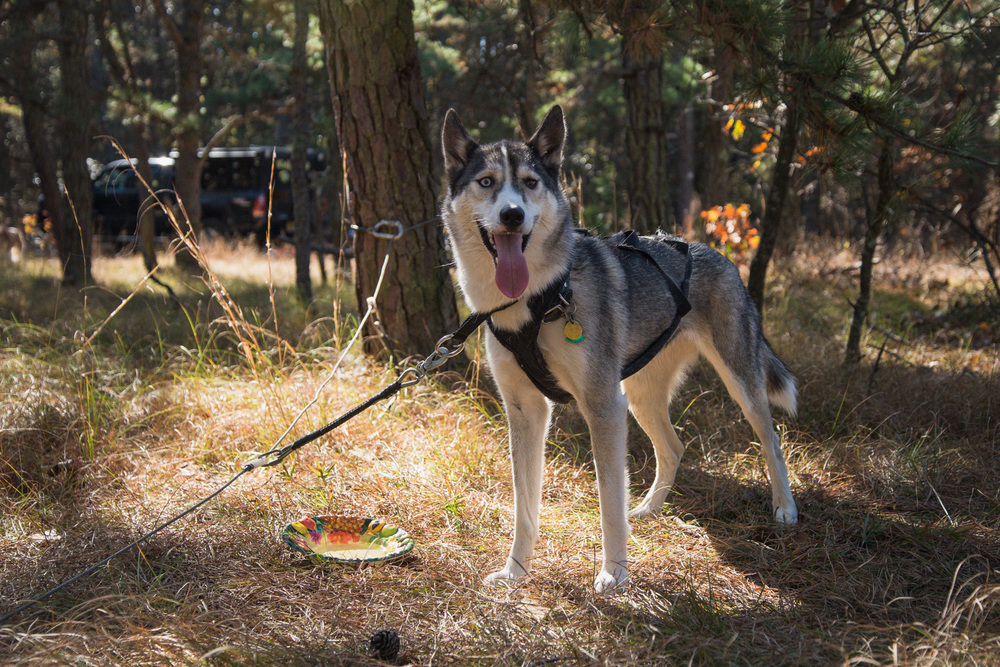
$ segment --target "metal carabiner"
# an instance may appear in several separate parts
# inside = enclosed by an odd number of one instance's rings
[[[381,220],[366,230],[373,236],[382,239],[394,240],[400,238],[405,231],[400,221]],[[381,231],[386,228],[394,231]]]
[[[407,387],[415,384],[421,380],[426,374],[426,371],[423,367],[425,362],[423,362],[417,366],[412,366],[405,369],[400,374],[397,379],[401,387]],[[410,379],[406,379],[408,375],[414,376]]]

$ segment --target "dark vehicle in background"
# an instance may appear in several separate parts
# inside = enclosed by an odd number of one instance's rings
[[[291,235],[294,229],[292,196],[291,149],[283,147],[252,146],[248,148],[218,148],[211,151],[202,171],[201,182],[202,228],[208,233],[216,233],[223,236],[255,236],[262,244],[268,233],[268,215],[270,210],[270,234],[273,239]],[[311,176],[322,172],[325,167],[323,155],[310,150],[307,154],[307,174]],[[171,157],[176,157],[176,151],[171,151]]]
[[[203,167],[201,181],[202,228],[206,234],[225,236],[253,236],[263,244],[268,232],[268,215],[270,209],[270,234],[272,239],[291,236],[294,230],[291,176],[291,148],[253,146],[246,148],[213,148]],[[173,234],[169,221],[139,181],[133,167],[136,162],[122,159],[105,165],[94,181],[95,233],[106,239],[135,235],[139,214],[145,204],[156,206],[155,228],[158,235]],[[176,150],[167,157],[150,158],[154,191],[173,190]],[[312,180],[326,168],[323,155],[310,150],[307,155],[307,172]],[[173,196],[161,193],[161,200],[173,203]]]
[[[147,206],[153,206],[156,234],[166,234],[170,228],[169,221],[162,210],[151,197],[148,190],[140,181],[134,169],[135,160],[119,159],[105,165],[94,179],[93,190],[94,232],[100,237],[112,239],[122,236],[132,236],[136,234],[139,214]],[[150,185],[166,204],[173,202],[173,197],[162,190],[172,190],[174,159],[166,157],[154,157],[149,159],[153,181]]]

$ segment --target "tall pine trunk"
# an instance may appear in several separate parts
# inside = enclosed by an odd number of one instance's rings
[[[702,181],[703,209],[723,205],[729,202],[728,182],[729,184],[731,140],[725,130],[725,125],[727,120],[724,106],[732,101],[736,53],[732,46],[717,43],[713,66],[715,74],[709,89],[709,99],[706,110],[706,117],[704,140],[704,175]]]
[[[871,298],[872,276],[875,255],[880,235],[892,213],[892,204],[897,192],[893,175],[893,160],[891,142],[890,138],[883,138],[883,145],[879,156],[877,180],[879,191],[874,213],[868,217],[865,238],[862,246],[858,296],[854,304],[851,324],[845,354],[845,363],[856,364],[861,360],[860,344]]]
[[[410,0],[363,2],[359,0],[320,0],[319,6],[340,148],[346,169],[348,207],[353,223],[369,229],[382,220],[400,221],[405,228],[436,217],[432,158]],[[389,267],[377,304],[394,355],[428,354],[437,340],[458,322],[455,297],[449,274],[440,225],[432,222],[406,232],[392,243]],[[356,294],[360,310],[374,291],[389,242],[359,230],[354,240]],[[378,331],[369,323],[366,334],[371,342]],[[374,351],[381,346],[369,343],[367,350]]]
[[[28,37],[32,34],[31,17],[22,12],[12,11],[10,17],[11,33],[23,36],[12,45],[10,74],[17,101],[21,108],[25,137],[44,200],[44,208],[41,212],[51,225],[57,250],[61,249],[65,242],[63,238],[64,222],[62,195],[58,181],[56,158],[46,125],[52,106],[46,99],[41,88],[44,78],[35,68],[33,53],[34,41]]]
[[[61,130],[63,146],[62,174],[70,207],[64,211],[63,242],[60,246],[60,257],[63,263],[63,284],[81,286],[92,283],[91,268],[93,237],[93,191],[87,164],[93,132],[93,105],[86,51],[89,16],[85,8],[75,0],[59,0],[58,50],[61,74]]]
[[[767,270],[777,243],[790,183],[799,130],[800,114],[798,98],[793,93],[781,131],[771,187],[767,196],[764,214],[761,221],[760,244],[751,262],[747,288],[759,312],[763,310]]]
[[[295,245],[296,285],[301,298],[308,303],[312,298],[310,268],[313,222],[313,209],[306,166],[307,160],[307,150],[310,134],[310,112],[307,106],[307,61],[306,46],[309,16],[307,0],[294,0],[295,29],[290,80],[295,101],[293,116],[291,165],[292,169],[293,216],[295,223]]]
[[[659,228],[672,232],[675,226],[670,197],[670,177],[665,102],[663,96],[663,71],[664,59],[662,53],[648,54],[639,53],[626,31],[623,35],[622,59],[624,68],[623,91],[627,115],[626,130],[627,163],[626,168],[631,226],[641,233],[650,233]]]
[[[168,14],[161,0],[155,0],[157,11],[175,46],[177,73],[177,124],[174,132],[177,154],[175,165],[175,192],[185,214],[177,216],[181,233],[191,233],[196,239],[201,229],[201,180],[202,162],[198,155],[198,151],[203,129],[200,108],[202,61],[200,49],[205,19],[205,0],[180,0],[173,4],[173,15]],[[178,263],[188,269],[197,269],[197,263],[193,256],[182,248],[177,255]]]
[[[151,272],[157,265],[157,261],[155,249],[155,216],[158,205],[148,192],[140,185],[140,198],[144,203],[140,210],[139,218],[137,222],[137,235],[141,252],[146,270]],[[155,191],[156,186],[153,180],[152,168],[149,163],[149,151],[147,137],[148,125],[143,119],[134,123],[134,155],[137,171],[144,181]],[[157,197],[166,204],[168,203],[163,194],[157,193]]]

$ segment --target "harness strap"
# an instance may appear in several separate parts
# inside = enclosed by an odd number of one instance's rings
[[[688,243],[681,239],[662,236],[646,241],[633,230],[628,230],[602,240],[622,251],[633,252],[645,258],[659,271],[675,304],[675,314],[670,324],[647,348],[624,366],[621,371],[622,380],[634,375],[652,360],[671,339],[684,316],[692,309],[688,296],[692,266]],[[569,292],[567,285],[568,271],[544,290],[530,299],[528,305],[532,318],[520,330],[513,332],[498,329],[487,314],[485,319],[491,331],[500,343],[513,354],[519,366],[535,387],[551,400],[558,403],[569,403],[574,397],[563,389],[552,374],[538,345],[537,339],[542,323],[553,320],[548,314],[558,310],[560,297]],[[642,246],[644,242],[660,242],[671,246],[685,258],[684,276],[679,286],[655,256]],[[575,230],[588,236],[587,230]]]
[[[680,239],[664,237],[655,240],[670,245],[685,258],[685,274],[679,287],[655,257],[636,243],[640,239],[633,229],[622,233],[623,237],[617,244],[617,248],[640,254],[650,261],[661,274],[675,304],[676,309],[674,317],[663,333],[642,352],[622,369],[621,380],[626,379],[640,370],[652,360],[671,338],[679,325],[682,318],[692,309],[688,296],[692,266],[688,243]]]
[[[559,302],[559,298],[566,286],[568,271],[553,282],[540,293],[530,298],[527,304],[532,317],[520,330],[512,332],[497,328],[491,319],[486,320],[491,332],[503,346],[512,352],[519,366],[539,391],[552,400],[559,403],[569,403],[573,396],[561,388],[551,372],[536,341],[545,316]]]

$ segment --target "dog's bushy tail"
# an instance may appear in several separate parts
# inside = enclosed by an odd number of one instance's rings
[[[764,362],[766,377],[766,385],[769,399],[771,403],[792,415],[796,414],[797,406],[797,389],[794,377],[791,372],[776,354],[765,338]]]

